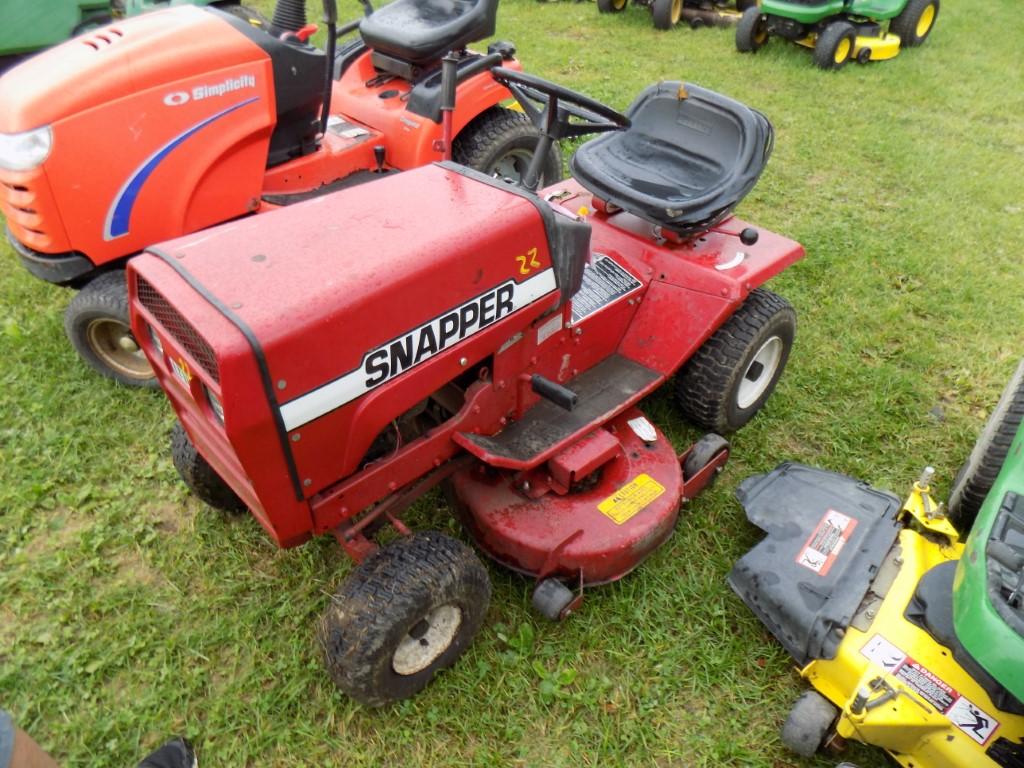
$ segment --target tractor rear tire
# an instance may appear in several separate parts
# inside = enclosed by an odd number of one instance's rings
[[[814,62],[819,68],[827,70],[836,70],[840,69],[853,59],[853,54],[856,36],[856,29],[851,23],[844,21],[836,21],[829,24],[819,34],[815,43],[813,54]]]
[[[171,445],[172,461],[181,478],[193,495],[210,507],[233,514],[245,512],[247,507],[231,488],[199,453],[180,423],[176,421],[171,434]]]
[[[789,749],[799,755],[808,758],[812,757],[824,743],[832,726],[839,714],[839,709],[817,691],[811,690],[802,694],[797,700],[791,710],[787,719],[782,728],[781,737],[782,743]]]
[[[767,41],[769,36],[766,22],[757,6],[753,6],[744,10],[736,28],[735,42],[737,50],[742,53],[748,52],[752,53],[758,51]]]
[[[990,415],[968,458],[960,468],[953,483],[947,506],[947,515],[956,528],[963,534],[969,532],[984,501],[995,481],[1009,452],[1011,445],[1024,417],[1024,360],[1022,360],[1004,390],[995,408]]]
[[[654,28],[661,30],[668,30],[677,25],[681,18],[682,14],[683,0],[654,0],[651,6]]]
[[[712,432],[723,434],[734,432],[748,422],[760,409],[772,393],[786,365],[795,336],[796,315],[791,305],[783,298],[764,288],[752,290],[746,300],[726,322],[703,344],[683,367],[677,378],[677,394],[683,414],[694,424]]]
[[[910,0],[899,15],[890,22],[889,32],[898,36],[900,40],[901,47],[915,47],[924,43],[933,28],[939,12],[940,0]]]
[[[100,374],[126,386],[152,388],[159,387],[152,368],[135,340],[130,327],[126,276],[123,269],[102,273],[90,281],[76,294],[65,311],[64,327],[71,344],[86,363]]]
[[[452,153],[454,161],[491,176],[519,181],[525,173],[532,159],[538,140],[537,131],[525,113],[495,106],[479,115],[460,132],[453,142]],[[553,144],[541,169],[540,189],[562,179],[562,158],[558,146]]]
[[[321,621],[319,635],[328,672],[340,689],[365,706],[377,706],[411,697],[425,687],[439,671],[452,665],[468,646],[483,623],[491,593],[487,571],[473,551],[464,544],[438,532],[423,532],[404,537],[370,555],[339,587]]]
[[[597,5],[599,13],[618,13],[624,10],[627,6],[629,0],[597,0]]]

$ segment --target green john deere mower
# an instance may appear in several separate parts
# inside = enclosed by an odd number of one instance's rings
[[[56,44],[87,30],[114,20],[159,8],[185,4],[198,5],[220,5],[227,9],[239,3],[222,0],[1,0],[0,5],[0,69],[22,56]]]
[[[757,6],[745,9],[736,28],[736,47],[741,52],[756,52],[774,35],[813,49],[814,62],[823,69],[839,69],[853,59],[861,63],[894,58],[903,47],[914,47],[923,43],[931,31],[939,12],[940,0],[762,0]]]
[[[669,30],[684,20],[692,29],[708,26],[730,26],[736,24],[745,10],[756,6],[758,0],[698,0],[632,0],[634,5],[645,7],[651,12],[654,26],[658,29]],[[617,13],[624,10],[631,0],[597,0],[597,6],[600,13]]]
[[[800,665],[800,673],[812,687],[797,700],[782,730],[783,744],[805,757],[853,739],[885,749],[896,762],[909,768],[1015,768],[1024,765],[1024,426],[1024,364],[1022,360],[955,482],[947,507],[933,501],[930,486],[933,471],[928,467],[905,501],[846,476],[790,463],[744,481],[736,492],[749,518],[767,536],[737,562],[729,577],[730,585]]]

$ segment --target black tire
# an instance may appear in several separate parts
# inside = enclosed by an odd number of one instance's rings
[[[823,744],[839,714],[838,708],[816,691],[810,690],[801,695],[794,704],[782,728],[781,737],[782,743],[789,749],[799,755],[808,758],[812,757]]]
[[[629,0],[597,0],[597,6],[600,13],[618,13],[624,10],[627,6]]]
[[[129,318],[126,276],[122,269],[101,274],[86,284],[71,301],[64,314],[64,329],[71,343],[82,359],[100,374],[127,386],[156,388],[158,384],[151,367],[131,334]]]
[[[701,437],[693,446],[683,466],[683,475],[685,480],[689,480],[702,470],[719,452],[729,447],[728,441],[716,433],[708,433]]]
[[[933,28],[939,13],[940,0],[910,0],[899,15],[890,22],[889,32],[900,37],[901,47],[915,47],[921,45],[927,38]]]
[[[483,622],[492,592],[486,570],[471,548],[439,532],[423,532],[404,537],[368,557],[338,589],[322,619],[319,634],[327,669],[334,682],[349,696],[367,706],[377,706],[410,697],[425,687],[437,672],[452,665],[471,642]],[[428,641],[431,631],[437,631],[434,648]]]
[[[964,535],[970,530],[985,499],[992,487],[1003,465],[1015,436],[1024,418],[1024,360],[1022,360],[1005,388],[995,408],[990,415],[968,458],[960,468],[953,483],[947,506],[947,514],[953,524]]]
[[[180,422],[176,422],[171,432],[171,445],[172,461],[181,478],[192,494],[209,506],[222,511],[234,514],[245,512],[247,507],[231,488],[199,453],[185,431]]]
[[[465,127],[454,140],[452,150],[453,161],[490,175],[519,181],[525,173],[537,145],[538,133],[527,116],[521,112],[500,107],[494,107],[485,111]],[[558,146],[553,144],[541,170],[540,188],[562,179],[562,158]]]
[[[838,70],[847,64],[853,57],[856,29],[851,23],[843,21],[834,21],[819,32],[813,52],[814,63],[820,68],[827,70]]]
[[[654,28],[661,30],[668,30],[677,25],[681,17],[682,13],[683,0],[654,0],[651,6]]]
[[[757,7],[757,0],[736,0],[735,6],[737,11],[742,14],[746,12],[750,8]]]
[[[733,432],[748,422],[761,408],[773,391],[785,367],[795,337],[796,313],[786,300],[766,289],[758,288],[751,292],[744,303],[697,351],[683,367],[677,378],[677,395],[684,415],[693,423],[707,430],[721,434]]]
[[[736,28],[735,44],[738,51],[742,53],[748,52],[752,53],[757,51],[767,42],[769,35],[766,21],[757,5],[744,10]]]

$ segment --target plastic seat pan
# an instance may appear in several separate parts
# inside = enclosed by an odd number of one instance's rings
[[[395,0],[364,19],[360,25],[360,34],[370,48],[393,57],[421,66],[436,60],[446,53],[494,34],[498,0]]]

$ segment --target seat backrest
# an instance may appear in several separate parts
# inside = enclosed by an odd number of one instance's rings
[[[384,56],[418,67],[422,67],[440,59],[447,52],[458,49],[494,34],[498,0],[395,0],[364,19],[360,25],[360,34],[370,48]]]

